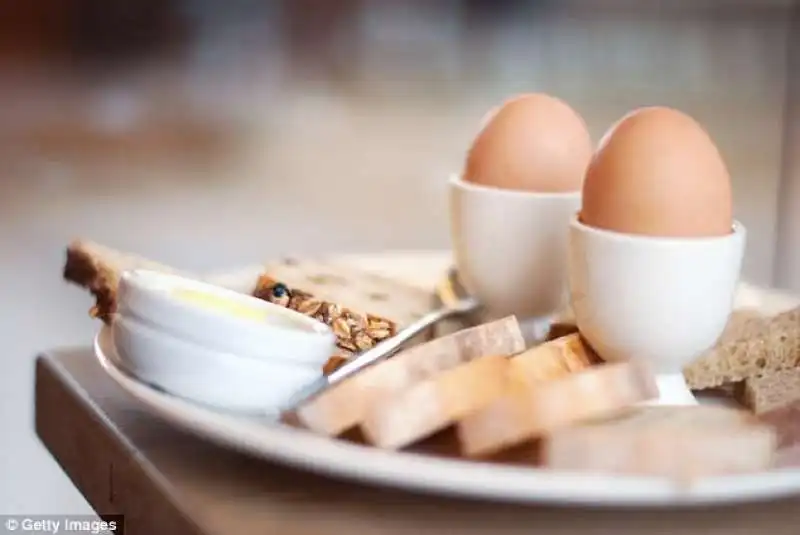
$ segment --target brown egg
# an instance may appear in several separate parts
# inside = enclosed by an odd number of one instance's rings
[[[484,119],[484,126],[474,141],[467,156],[463,176],[464,180],[489,187],[536,192],[564,192],[580,190],[584,174],[593,152],[592,142],[584,121],[572,108],[559,99],[543,94],[524,94],[504,102],[499,108],[490,110]]]
[[[732,195],[729,173],[716,146],[702,126],[686,114],[666,107],[650,107],[637,110],[625,116],[605,134],[587,171],[583,187],[581,221],[590,226],[622,233],[668,237],[693,237],[726,235],[732,231]]]

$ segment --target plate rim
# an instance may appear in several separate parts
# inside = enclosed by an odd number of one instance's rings
[[[754,474],[708,478],[686,486],[664,479],[633,476],[575,473],[442,458],[418,453],[388,451],[320,436],[275,422],[221,412],[159,391],[131,377],[116,364],[110,326],[104,325],[95,337],[93,345],[95,356],[104,371],[115,383],[145,406],[152,415],[197,437],[227,448],[294,468],[349,481],[447,497],[518,504],[591,507],[657,508],[685,508],[714,505],[730,505],[782,498],[800,494],[800,468],[782,468]]]

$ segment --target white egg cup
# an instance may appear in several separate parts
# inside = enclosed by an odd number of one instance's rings
[[[451,233],[456,265],[460,277],[468,291],[482,303],[487,319],[513,314],[519,318],[526,339],[529,343],[541,339],[546,333],[555,314],[563,310],[567,301],[569,221],[582,204],[580,191],[561,193],[538,193],[491,188],[463,181],[458,175],[450,178],[450,205]]]
[[[698,403],[685,381],[682,371],[685,366],[715,344],[724,329],[732,311],[746,244],[746,228],[735,221],[732,232],[726,236],[702,238],[666,238],[632,235],[597,229],[581,223],[575,214],[570,224],[569,267],[572,306],[578,327],[591,345],[605,361],[639,361],[655,372],[660,398],[654,403],[666,405],[690,405]]]

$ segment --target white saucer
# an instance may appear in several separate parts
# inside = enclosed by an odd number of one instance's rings
[[[104,327],[95,339],[95,352],[102,366],[115,382],[140,401],[156,416],[178,427],[221,445],[300,469],[371,484],[403,488],[411,491],[507,502],[594,506],[657,507],[679,507],[759,501],[800,494],[800,469],[782,469],[752,475],[707,479],[688,486],[678,486],[671,482],[659,479],[578,474],[439,458],[415,453],[391,452],[319,436],[264,418],[253,418],[219,412],[163,393],[133,379],[117,366],[109,327]]]

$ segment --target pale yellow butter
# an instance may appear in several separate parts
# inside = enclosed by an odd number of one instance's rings
[[[210,310],[214,310],[225,313],[229,315],[244,319],[250,319],[256,321],[264,321],[268,319],[269,313],[265,310],[239,303],[221,296],[206,292],[183,288],[173,290],[172,294],[182,300],[202,307]]]

